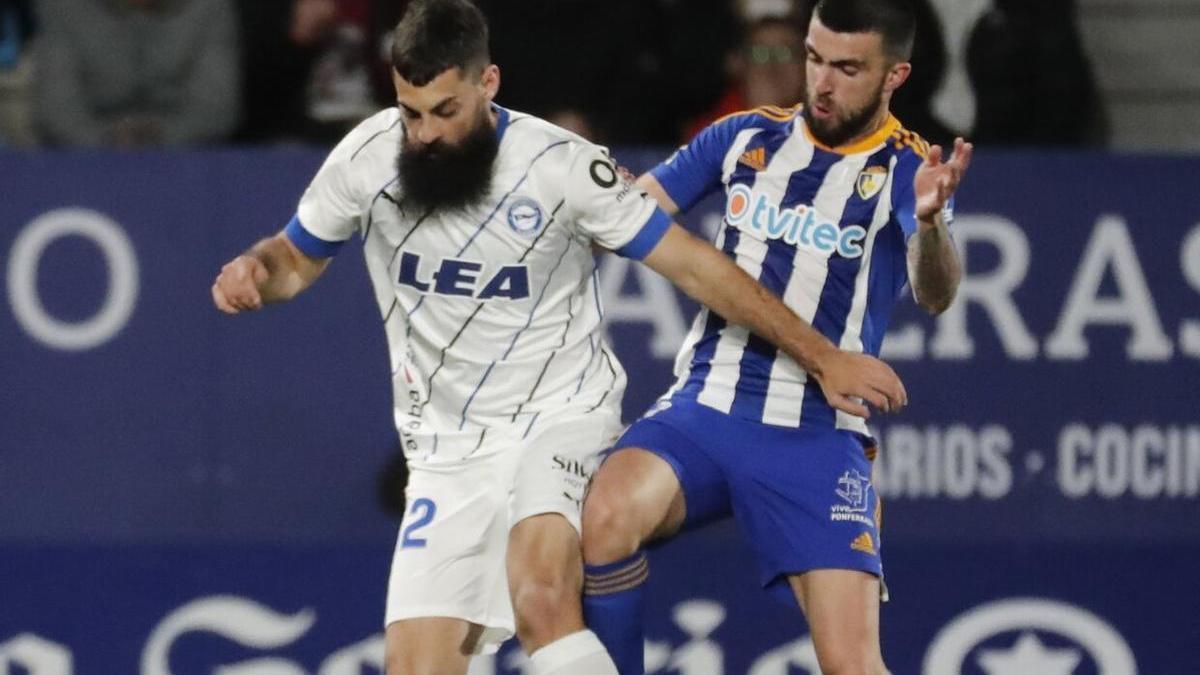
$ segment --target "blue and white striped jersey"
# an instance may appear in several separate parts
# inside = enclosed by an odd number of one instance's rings
[[[651,172],[682,212],[719,188],[726,194],[725,216],[715,244],[799,315],[844,350],[878,355],[891,309],[907,283],[906,242],[916,230],[913,178],[929,147],[892,117],[876,134],[852,146],[827,148],[810,136],[799,107],[788,110],[767,107],[728,116],[711,125]],[[864,419],[832,409],[818,386],[795,361],[743,327],[730,325],[718,314],[702,307],[676,360],[677,381],[665,398],[684,397],[737,417],[781,426],[822,426],[868,433]]]
[[[492,452],[527,436],[539,421],[563,412],[607,410],[618,419],[626,375],[603,338],[601,304],[595,282],[594,244],[640,260],[659,242],[671,222],[650,197],[622,176],[603,149],[576,135],[531,116],[497,107],[500,142],[490,194],[480,203],[463,209],[424,211],[407,201],[397,176],[396,159],[403,131],[398,110],[392,107],[363,122],[335,148],[302,197],[297,214],[286,231],[292,242],[312,257],[327,257],[358,232],[389,344],[396,424],[408,456],[434,461]]]

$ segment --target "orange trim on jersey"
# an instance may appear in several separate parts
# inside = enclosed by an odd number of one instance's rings
[[[927,159],[930,151],[930,144],[918,134],[914,132],[901,127],[893,135],[892,139],[897,149],[904,147],[908,147],[923,159]]]
[[[894,116],[889,114],[883,126],[869,136],[858,142],[832,148],[820,142],[813,136],[806,123],[803,125],[806,137],[818,148],[827,151],[845,155],[854,154],[867,151],[885,142],[898,130],[902,129],[900,122]]]
[[[765,148],[759,147],[754,149],[747,151],[741,155],[738,161],[758,171],[764,171],[766,168],[766,161]]]
[[[791,109],[784,109],[773,106],[764,106],[748,110],[739,111],[725,115],[715,121],[711,124],[716,124],[731,118],[736,117],[757,114],[772,120],[782,122],[790,121],[800,109],[799,104]]]

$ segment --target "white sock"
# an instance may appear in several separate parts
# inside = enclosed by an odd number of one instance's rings
[[[618,675],[617,668],[597,636],[591,630],[583,630],[563,637],[539,649],[530,656],[533,675]]]

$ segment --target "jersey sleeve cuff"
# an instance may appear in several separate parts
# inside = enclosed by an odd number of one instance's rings
[[[650,173],[656,180],[667,195],[678,208],[680,212],[684,212],[691,208],[695,201],[696,186],[688,184],[686,177],[681,177],[678,172],[667,162],[663,162],[651,169]]]
[[[634,238],[616,250],[617,254],[630,259],[641,260],[650,253],[666,233],[672,222],[671,218],[659,208],[655,207],[653,213]]]
[[[320,238],[308,231],[300,221],[299,216],[295,215],[285,228],[285,233],[289,240],[302,252],[312,258],[328,258],[334,256],[346,241],[328,241]]]

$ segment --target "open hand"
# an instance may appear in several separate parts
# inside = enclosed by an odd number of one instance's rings
[[[916,201],[916,214],[919,220],[927,220],[933,218],[945,205],[958,186],[969,165],[973,151],[973,145],[960,137],[955,140],[953,153],[948,161],[942,162],[943,148],[938,145],[933,145],[926,159],[918,169],[914,178],[914,189]]]

